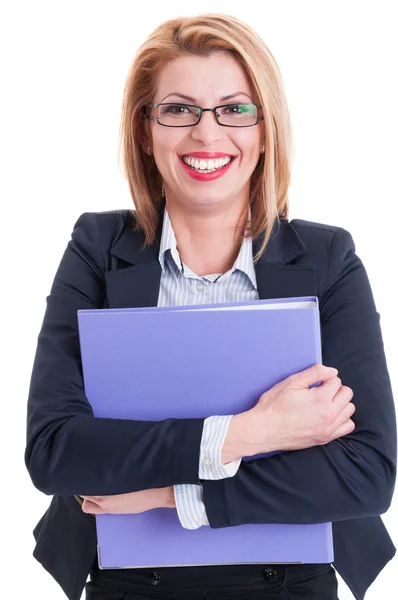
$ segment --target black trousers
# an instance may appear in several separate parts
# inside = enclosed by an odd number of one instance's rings
[[[331,564],[282,565],[234,565],[199,567],[183,567],[148,569],[94,570],[90,571],[90,579],[86,586],[86,600],[204,600],[208,599],[215,600],[338,600],[337,591],[338,584],[335,571]]]

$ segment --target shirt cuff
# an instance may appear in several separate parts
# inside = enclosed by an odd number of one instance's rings
[[[174,485],[174,492],[177,512],[181,525],[187,529],[196,529],[204,525],[209,525],[204,500],[203,485],[185,484],[180,484],[178,485]]]
[[[241,458],[222,465],[221,458],[222,448],[227,434],[230,421],[233,415],[221,416],[217,415],[205,418],[201,442],[199,464],[199,479],[206,480],[218,480],[234,476],[238,470],[242,459]]]

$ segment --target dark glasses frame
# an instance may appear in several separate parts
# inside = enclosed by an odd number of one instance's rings
[[[213,112],[217,121],[220,126],[240,128],[245,127],[251,127],[257,125],[261,120],[265,120],[263,116],[257,117],[257,121],[250,125],[227,125],[219,122],[219,114],[217,113],[217,109],[243,104],[256,106],[256,108],[262,108],[262,106],[254,103],[231,103],[217,106],[213,108],[203,108],[199,106],[185,103],[155,103],[157,104],[148,103],[143,108],[144,117],[148,119],[153,120],[162,126],[175,128],[184,127],[192,127],[198,125],[204,112]],[[147,110],[149,108],[156,108],[160,106],[186,106],[192,108],[198,109],[200,112],[197,122],[187,125],[166,125],[160,122],[158,118],[148,115]]]

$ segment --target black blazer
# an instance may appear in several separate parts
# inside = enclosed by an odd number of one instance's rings
[[[323,364],[337,368],[343,383],[353,389],[355,431],[351,434],[321,446],[242,463],[235,477],[214,481],[198,480],[199,451],[204,419],[169,419],[153,422],[95,418],[84,392],[77,323],[77,309],[157,306],[161,271],[158,254],[164,207],[162,203],[156,243],[142,250],[143,234],[131,232],[133,212],[126,210],[82,214],[77,222],[54,279],[38,341],[28,398],[26,465],[34,485],[45,494],[54,495],[48,509],[34,529],[36,544],[33,554],[58,582],[70,600],[79,600],[96,554],[95,518],[83,512],[74,495],[109,495],[186,483],[203,484],[206,509],[212,529],[251,523],[289,523],[308,524],[333,521],[335,566],[358,600],[396,551],[380,517],[390,506],[396,478],[396,421],[391,386],[384,353],[380,324],[365,268],[356,254],[351,234],[341,228],[296,219],[275,224],[272,239],[255,268],[260,299],[314,295],[319,297],[321,319]],[[140,461],[149,448],[154,461]],[[257,252],[261,239],[253,242],[253,255]]]

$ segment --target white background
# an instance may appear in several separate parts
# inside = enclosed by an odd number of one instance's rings
[[[397,67],[398,45],[394,15],[396,1],[275,1],[217,2],[202,0],[199,4],[179,1],[150,2],[81,0],[20,2],[12,0],[2,3],[0,19],[1,69],[1,178],[2,312],[3,384],[2,471],[4,475],[2,523],[2,547],[7,550],[1,560],[3,577],[13,587],[12,597],[61,600],[65,597],[60,587],[32,556],[34,543],[32,530],[51,500],[33,487],[24,465],[26,402],[36,344],[52,280],[75,223],[80,213],[131,207],[131,199],[117,161],[119,123],[122,93],[127,72],[136,48],[158,24],[169,18],[201,12],[225,12],[243,19],[260,33],[276,58],[282,72],[293,122],[296,155],[290,192],[291,216],[344,227],[352,233],[357,250],[367,269],[381,320],[387,359],[396,398],[398,385],[396,297],[397,191]],[[395,574],[398,564],[396,558],[388,564],[369,591],[366,600],[395,596],[397,586]],[[383,519],[394,542],[398,543],[398,496]],[[339,579],[340,600],[353,598],[346,585]]]

